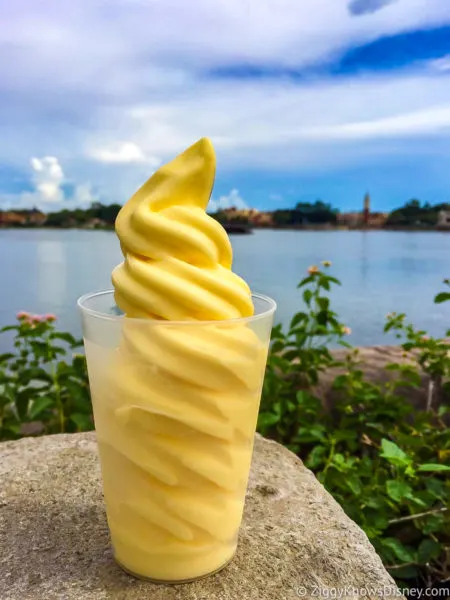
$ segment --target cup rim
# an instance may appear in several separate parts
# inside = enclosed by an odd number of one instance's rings
[[[168,320],[163,320],[132,317],[127,317],[127,320],[138,323],[145,323],[146,325],[173,326],[223,325],[249,323],[264,319],[274,314],[277,308],[277,304],[271,297],[258,293],[252,293],[250,297],[260,299],[268,304],[268,308],[262,312],[248,317],[240,317],[231,319],[215,320],[186,320],[182,321]],[[90,292],[82,295],[77,301],[77,305],[80,311],[93,317],[107,321],[119,322],[125,320],[125,315],[112,315],[87,307],[85,302],[95,297],[109,295],[114,295],[114,289],[108,289],[95,292]]]

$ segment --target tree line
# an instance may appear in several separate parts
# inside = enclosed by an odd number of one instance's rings
[[[270,212],[272,225],[276,227],[290,227],[327,224],[336,225],[340,211],[332,205],[317,199],[314,203],[299,202],[294,208],[279,209]],[[71,210],[67,209],[48,213],[44,225],[52,227],[83,227],[89,224],[95,227],[113,227],[117,216],[122,206],[118,204],[106,205],[96,202],[86,209],[79,208]],[[450,203],[444,203],[433,205],[427,202],[423,203],[416,199],[412,199],[404,205],[392,211],[388,216],[385,226],[399,227],[410,226],[419,227],[436,226],[438,215],[441,210],[450,210]],[[234,212],[218,211],[210,215],[223,224],[250,224],[253,219],[239,211]],[[25,215],[34,211],[19,210],[13,212]]]

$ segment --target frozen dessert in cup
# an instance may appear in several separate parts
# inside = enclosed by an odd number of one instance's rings
[[[153,174],[120,211],[115,223],[124,261],[111,273],[114,290],[86,295],[79,300],[102,473],[107,516],[116,561],[131,574],[156,581],[179,582],[192,580],[218,571],[231,560],[236,550],[244,505],[275,303],[265,296],[252,294],[248,286],[232,269],[232,248],[224,228],[206,212],[215,177],[215,155],[211,142],[205,137]]]

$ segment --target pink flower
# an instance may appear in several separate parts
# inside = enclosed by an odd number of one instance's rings
[[[18,320],[22,320],[26,319],[30,317],[30,315],[28,312],[24,311],[20,311],[16,314],[16,317]]]
[[[347,326],[343,326],[341,330],[343,335],[350,335],[352,332],[351,328]]]
[[[45,320],[48,322],[53,322],[57,320],[57,319],[56,315],[52,314],[53,313],[49,313],[43,316],[43,320]]]
[[[29,314],[25,320],[24,318],[24,322],[29,325],[33,327],[37,324],[43,321],[45,321],[45,317],[35,314],[37,315],[31,315]]]
[[[315,265],[313,265],[308,268],[308,273],[311,275],[315,274],[319,272],[319,268]]]

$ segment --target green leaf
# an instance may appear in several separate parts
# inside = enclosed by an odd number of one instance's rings
[[[387,480],[386,483],[386,490],[388,494],[394,501],[399,502],[403,499],[408,497],[412,492],[412,488],[406,483],[401,481],[395,480]]]
[[[273,339],[284,338],[284,334],[282,329],[282,325],[280,324],[276,324],[278,325],[273,326],[271,333],[271,338]]]
[[[365,501],[366,506],[372,508],[379,510],[380,509],[384,508],[385,504],[385,502],[384,498],[369,496]]]
[[[10,325],[12,326],[5,326],[1,328],[0,329],[0,333],[8,331],[15,330],[19,329],[19,326],[15,325]]]
[[[443,550],[443,546],[438,542],[434,540],[430,539],[423,539],[418,548],[418,554],[417,561],[421,564],[426,564],[433,560],[437,559],[440,555]]]
[[[27,385],[31,382],[36,381],[41,381],[49,383],[53,382],[51,375],[46,371],[42,368],[38,368],[32,367],[34,368],[30,368],[22,370],[20,374],[20,380],[23,385]]]
[[[440,499],[444,499],[446,494],[445,485],[445,481],[432,477],[427,479],[425,483],[427,491],[435,498]]]
[[[315,469],[322,465],[324,462],[326,454],[326,450],[324,446],[318,445],[313,448],[305,462],[306,466],[311,469]]]
[[[284,349],[285,345],[284,341],[280,340],[275,340],[272,344],[270,349],[274,354],[281,353],[282,350]]]
[[[11,353],[4,353],[0,355],[0,364],[1,364],[15,357],[15,355]]]
[[[310,283],[314,280],[314,277],[310,276],[307,276],[307,277],[303,279],[298,283],[297,288],[300,288]]]
[[[356,474],[353,474],[347,477],[346,477],[345,481],[350,490],[352,491],[354,495],[360,495],[362,491],[362,486],[361,482],[359,478]]]
[[[340,453],[336,453],[333,457],[333,463],[340,466],[344,464],[345,463],[345,459],[343,455]]]
[[[303,299],[306,304],[309,305],[311,301],[313,294],[311,290],[307,289],[303,292]]]
[[[268,427],[277,423],[280,421],[280,416],[279,414],[269,413],[262,413],[259,415],[258,422],[258,426],[261,427]]]
[[[434,299],[434,302],[438,304],[438,303],[442,303],[446,301],[450,301],[450,293],[446,292],[442,292],[442,293],[437,294]]]
[[[337,285],[341,285],[341,283],[337,278],[327,275],[326,277],[328,281]]]
[[[399,466],[405,466],[411,463],[411,459],[407,456],[405,452],[398,447],[395,443],[383,438],[381,442],[382,450],[380,455],[387,460],[392,464]]]
[[[434,515],[430,515],[423,520],[423,524],[421,528],[423,533],[427,535],[431,533],[438,532],[442,531],[444,526],[444,516],[439,514]]]
[[[58,339],[66,342],[73,348],[80,346],[83,344],[83,340],[78,340],[71,334],[67,332],[53,332],[49,335],[50,339]]]
[[[285,352],[283,352],[283,358],[288,361],[293,361],[293,360],[298,358],[298,351],[297,349],[293,349]]]
[[[413,549],[410,548],[401,543],[398,539],[394,538],[386,538],[380,541],[385,548],[389,548],[400,561],[409,563],[410,562],[416,562],[416,558]]]
[[[332,385],[333,389],[338,390],[344,388],[347,384],[349,380],[349,375],[345,374],[341,374],[336,377]]]
[[[49,347],[47,343],[39,340],[30,340],[30,345],[37,359],[51,360],[52,356],[52,351],[51,347]]]
[[[290,325],[290,329],[292,329],[301,322],[308,319],[308,315],[303,312],[299,312],[294,315],[294,316],[291,321]]]
[[[450,471],[450,466],[442,464],[428,463],[427,464],[423,464],[418,467],[416,471],[427,472],[437,472]]]
[[[78,413],[73,413],[75,414],[70,415],[70,419],[77,427],[81,431],[89,431],[93,429],[94,425],[92,419],[90,415]]]
[[[407,565],[399,568],[391,569],[390,574],[398,580],[409,579],[415,579],[418,575],[418,569],[412,565]]]
[[[26,388],[17,393],[15,400],[15,404],[19,418],[21,421],[25,420],[27,416],[29,403],[31,396],[37,392],[31,388]]]
[[[326,311],[326,313],[329,309],[329,306],[330,302],[329,298],[321,297],[320,296],[317,300],[317,303],[322,311]]]
[[[48,408],[54,404],[54,400],[47,396],[40,396],[33,402],[31,407],[29,411],[29,419],[33,420]]]
[[[324,433],[324,427],[318,424],[310,426],[304,427],[300,427],[297,434],[297,441],[305,443],[309,443],[318,441],[323,443],[326,439]]]
[[[318,312],[316,316],[316,320],[319,325],[324,326],[328,323],[328,317],[329,315],[328,311],[326,311],[322,310]]]

